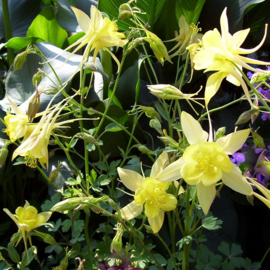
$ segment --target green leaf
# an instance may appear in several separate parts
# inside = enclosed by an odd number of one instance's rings
[[[119,126],[113,123],[110,124],[105,127],[105,131],[110,132],[117,132],[122,130]]]
[[[72,223],[71,220],[67,220],[69,219],[65,220],[62,224],[62,230],[63,232],[67,232],[71,227]]]
[[[212,230],[216,230],[222,227],[220,226],[223,222],[223,221],[218,219],[218,218],[211,216],[208,217],[206,217],[202,222],[202,227],[206,228],[204,229]]]
[[[218,248],[219,251],[228,257],[230,257],[242,254],[244,252],[240,249],[242,248],[238,245],[234,244],[232,244],[231,250],[228,243],[224,242],[222,242]]]
[[[96,182],[99,183],[100,186],[104,186],[109,184],[111,181],[111,179],[106,175],[102,175],[98,177]]]
[[[80,178],[76,179],[69,177],[71,178],[69,178],[64,182],[68,185],[72,185],[71,186],[75,185],[79,185],[81,182]]]
[[[56,192],[51,198],[51,200],[46,200],[41,206],[42,211],[46,212],[47,211],[48,211],[56,204],[60,201],[60,197]]]
[[[198,257],[196,269],[198,270],[213,269],[218,269],[222,264],[222,256],[218,255],[216,255],[212,252],[205,246],[202,244],[200,244],[200,248],[198,253]]]
[[[22,253],[22,259],[21,264],[25,266],[29,265],[35,257],[34,252],[33,254],[33,250],[34,248],[36,253],[36,250],[37,252],[36,247],[31,247],[27,250],[27,254],[25,251]]]
[[[192,23],[197,24],[200,14],[206,0],[177,0],[176,9],[176,14],[178,18],[179,19],[182,14],[184,15],[188,23],[190,24]]]
[[[10,244],[8,244],[8,253],[11,260],[15,263],[19,263],[20,261],[20,257],[18,253],[14,247]]]
[[[175,244],[178,245],[179,245],[179,251],[183,246],[184,244],[188,244],[187,245],[194,239],[190,236],[186,236],[184,237],[179,241]]]
[[[58,24],[55,18],[55,15],[53,10],[52,7],[45,7],[39,15],[38,15],[29,28],[27,32],[27,37],[37,37],[42,39],[45,41],[52,43],[58,47],[61,49],[67,37],[67,32],[59,25]]]
[[[43,39],[36,37],[13,37],[15,38],[11,38],[5,45],[6,48],[11,48],[19,52],[25,48],[29,45],[33,45],[32,44],[44,41]]]

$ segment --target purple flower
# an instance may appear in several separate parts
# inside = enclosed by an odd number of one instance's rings
[[[233,154],[231,160],[231,162],[238,165],[238,166],[245,161],[245,157],[243,153],[242,153],[237,152]]]

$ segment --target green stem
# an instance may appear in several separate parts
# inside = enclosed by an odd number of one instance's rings
[[[157,232],[155,235],[162,243],[168,252],[171,258],[175,268],[173,269],[177,270],[178,269],[177,266],[175,259],[169,248],[165,242],[159,235]]]
[[[10,22],[8,6],[8,0],[2,0],[2,7],[4,23],[5,35],[6,42],[7,42],[12,38],[12,34]],[[11,66],[14,60],[15,55],[14,54],[14,50],[10,48],[7,48],[8,54],[8,58],[9,66]]]
[[[55,189],[53,190],[57,190],[57,189],[54,185],[50,180],[48,177],[40,167],[36,164],[36,167],[42,175],[47,181],[49,185],[50,185]]]
[[[173,232],[173,226],[172,217],[170,212],[167,212],[168,219],[169,225],[170,234],[171,238],[172,248],[172,252],[174,253],[176,252],[175,247],[175,236]]]
[[[260,263],[262,265],[263,262],[270,250],[270,246],[264,255]]]
[[[180,81],[179,90],[182,90],[182,85],[183,87],[184,80],[188,66],[189,62],[190,55],[189,52],[187,54],[185,63],[183,72],[182,73]]]
[[[106,117],[114,96],[118,85],[119,80],[123,66],[123,65],[125,61],[126,55],[124,54],[123,58],[120,64],[119,70],[117,76],[114,86],[113,90],[108,103],[102,116],[102,118],[95,132],[95,138],[97,138],[102,125]]]

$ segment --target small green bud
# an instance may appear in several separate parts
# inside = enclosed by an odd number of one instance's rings
[[[133,145],[137,147],[139,151],[146,154],[150,154],[155,155],[155,153],[149,149],[144,145],[136,144],[138,145]]]
[[[36,73],[35,73],[32,79],[32,82],[34,86],[37,86],[40,82],[42,78],[40,70]]]
[[[95,71],[93,72],[97,71],[97,69],[96,65],[92,62],[84,62],[84,64],[83,64],[86,69],[90,71]]]
[[[99,145],[100,143],[91,135],[85,132],[82,132],[78,133],[74,136],[84,140],[85,142],[90,144]]]
[[[132,13],[132,9],[128,3],[123,3],[125,4],[120,5],[119,10],[119,14],[118,18],[122,20],[124,20],[132,16],[133,12]]]
[[[220,128],[216,131],[216,132],[215,136],[216,140],[222,137],[224,137],[226,131],[226,127],[222,127]]]
[[[113,253],[120,254],[122,250],[122,237],[125,231],[121,223],[117,223],[116,226],[116,234],[112,241],[110,249],[111,253]]]
[[[265,149],[265,144],[263,138],[255,131],[256,132],[252,131],[251,132],[253,137],[253,141],[256,146],[256,148],[260,148]]]
[[[157,120],[159,119],[151,119],[149,123],[150,127],[154,128],[159,134],[163,134],[162,131],[162,129],[160,121]]]
[[[37,236],[43,239],[43,241],[51,245],[58,245],[58,244],[54,238],[55,237],[53,237],[49,234],[43,233],[39,231],[35,230],[34,232],[31,232],[31,235]]]
[[[27,54],[28,54],[27,50],[24,51],[20,53],[15,57],[13,66],[14,72],[20,69],[24,64],[27,58]]]
[[[8,154],[8,149],[7,147],[8,143],[7,145],[5,144],[0,150],[0,168],[2,168],[6,161]]]
[[[57,168],[51,171],[49,175],[49,178],[51,182],[54,182],[57,177],[59,172],[62,167],[61,161]]]
[[[40,107],[40,94],[36,86],[36,90],[35,94],[29,103],[28,110],[28,120],[29,122],[33,122],[34,119]]]
[[[236,123],[235,124],[235,125],[239,125],[247,122],[250,120],[252,120],[252,124],[258,116],[259,114],[259,109],[257,108],[253,108],[249,110],[242,113],[239,117]]]

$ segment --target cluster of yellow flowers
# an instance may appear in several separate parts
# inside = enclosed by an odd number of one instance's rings
[[[63,100],[57,104],[52,108],[49,108],[53,100],[49,103],[45,111],[40,113],[36,115],[36,117],[41,116],[41,118],[38,123],[29,123],[27,114],[18,108],[16,104],[12,100],[8,98],[12,108],[15,114],[8,113],[4,118],[6,126],[5,132],[9,135],[10,141],[14,142],[19,139],[23,138],[22,142],[17,149],[13,153],[12,159],[16,158],[17,156],[21,156],[25,158],[26,165],[31,167],[35,167],[38,160],[43,168],[48,168],[49,159],[48,148],[49,140],[53,130],[60,128],[66,128],[65,124],[75,121],[76,119],[57,122],[59,115],[63,108],[67,103],[67,99]],[[61,104],[63,106],[60,108]]]

